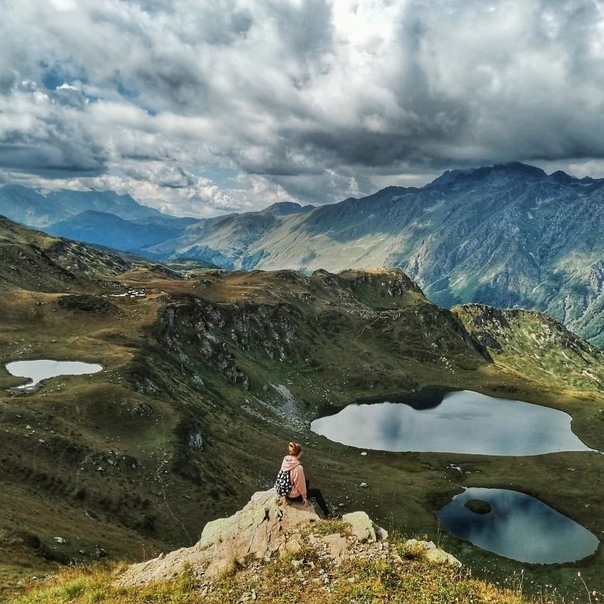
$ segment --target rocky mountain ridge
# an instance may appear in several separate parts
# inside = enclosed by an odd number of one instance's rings
[[[35,192],[7,187],[0,189],[0,212],[23,223],[50,230],[56,234],[103,245],[121,246],[156,259],[191,257],[228,269],[297,270],[308,273],[321,269],[335,273],[348,268],[398,267],[415,279],[431,301],[447,308],[459,303],[477,303],[500,307],[522,307],[546,312],[598,346],[604,346],[604,239],[600,236],[604,227],[604,179],[576,178],[559,171],[549,175],[538,168],[516,163],[448,172],[422,188],[389,187],[371,196],[313,208],[289,203],[276,204],[265,210],[198,220],[146,214],[142,206],[130,216],[110,204],[81,207],[69,195],[75,214],[51,223],[40,199],[28,200]]]
[[[188,239],[176,239],[156,246],[153,250],[161,254],[204,254],[205,248],[221,255],[223,264],[233,268],[272,270],[286,268],[307,271],[323,268],[330,271],[381,266],[400,268],[416,280],[431,300],[446,307],[459,303],[481,303],[499,307],[524,307],[546,312],[597,344],[601,344],[602,270],[604,263],[604,241],[600,236],[604,222],[604,185],[601,180],[577,179],[558,173],[547,175],[539,169],[518,163],[475,170],[449,172],[422,189],[387,188],[367,198],[349,200],[316,209],[306,214],[291,216],[268,229],[257,230],[247,221],[244,239],[238,236],[237,231],[218,222],[191,246]],[[242,218],[232,217],[230,223],[245,224]]]

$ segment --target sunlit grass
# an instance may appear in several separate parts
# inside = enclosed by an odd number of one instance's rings
[[[523,576],[514,577],[506,589],[475,578],[468,569],[429,563],[418,549],[398,561],[380,552],[350,559],[337,564],[306,543],[300,551],[265,561],[249,557],[233,564],[228,571],[214,581],[205,580],[203,575],[190,568],[173,580],[136,587],[118,587],[115,582],[123,566],[99,566],[66,569],[29,589],[26,594],[11,600],[6,604],[89,604],[103,602],[114,604],[218,604],[253,601],[277,604],[300,602],[307,604],[360,604],[389,603],[422,604],[439,603],[480,604],[564,604],[564,600],[552,593],[530,598],[523,593]],[[391,551],[405,553],[403,541],[394,542]],[[590,602],[600,602],[600,595],[590,591]]]

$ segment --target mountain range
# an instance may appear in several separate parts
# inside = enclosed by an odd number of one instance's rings
[[[131,251],[156,260],[183,257],[199,259],[227,269],[294,269],[308,273],[320,269],[337,272],[348,268],[398,267],[415,279],[429,299],[445,308],[461,303],[477,303],[505,307],[522,307],[546,312],[592,342],[604,347],[604,179],[574,178],[560,171],[549,175],[539,168],[518,163],[449,171],[422,188],[389,187],[370,196],[317,207],[284,202],[259,211],[198,220],[170,217],[137,204],[131,197],[112,194],[63,192],[46,195],[15,186],[0,188],[0,212],[14,220],[61,236]]]

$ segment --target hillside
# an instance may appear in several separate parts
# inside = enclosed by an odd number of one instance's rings
[[[445,542],[447,551],[494,580],[518,571],[520,565],[441,534],[433,510],[465,486],[510,486],[535,495],[600,535],[604,529],[601,516],[602,456],[569,452],[523,459],[447,454],[373,452],[366,456],[310,432],[309,423],[326,405],[339,407],[356,400],[383,400],[431,386],[470,390],[552,406],[572,414],[576,432],[589,447],[604,451],[600,387],[604,374],[601,353],[540,313],[492,322],[497,312],[487,307],[447,310],[431,305],[415,282],[398,270],[327,272],[229,272],[197,269],[178,274],[158,264],[123,260],[77,243],[33,232],[4,219],[0,224],[0,270],[3,306],[0,322],[1,362],[30,359],[62,359],[103,364],[100,374],[51,378],[30,394],[14,389],[23,379],[0,372],[0,428],[3,438],[0,459],[0,578],[12,590],[18,578],[48,572],[59,563],[79,563],[97,560],[142,560],[195,542],[206,522],[239,510],[254,492],[271,486],[285,443],[295,437],[305,444],[310,477],[344,513],[364,508],[386,529]],[[526,569],[536,586],[551,583],[571,593],[576,587],[576,565]],[[584,577],[598,590],[602,553],[579,563]],[[462,463],[470,470],[461,474],[453,468]],[[392,496],[404,488],[404,503]]]
[[[458,561],[431,542],[390,536],[362,511],[345,514],[341,520],[321,520],[313,511],[304,509],[299,504],[287,505],[270,491],[255,493],[245,507],[232,516],[207,523],[196,546],[181,549],[125,569],[64,572],[59,578],[38,587],[14,604],[35,602],[58,603],[67,595],[73,603],[107,600],[113,603],[161,601],[196,602],[237,602],[254,601],[272,603],[308,602],[312,604],[347,603],[359,601],[402,602],[417,604],[424,602],[499,602],[503,604],[519,604],[533,600],[522,596],[523,582],[512,577],[504,589],[474,578]]]

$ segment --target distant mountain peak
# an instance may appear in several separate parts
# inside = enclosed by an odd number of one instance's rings
[[[64,221],[88,210],[114,214],[125,220],[139,220],[161,218],[171,218],[156,209],[140,204],[128,194],[121,194],[108,190],[103,191],[89,190],[83,191],[63,189],[42,193],[35,189],[16,184],[9,184],[0,187],[0,213],[11,219],[31,227],[42,228]]]
[[[577,180],[576,178],[572,176],[561,170],[558,170],[550,175],[549,178],[563,184],[568,184]]]
[[[542,178],[547,177],[547,173],[540,168],[520,162],[509,162],[476,168],[472,168],[449,170],[445,171],[442,175],[434,180],[429,186],[448,186],[453,184],[458,181],[468,179],[477,180],[481,180],[493,174],[524,175],[531,177]]]
[[[547,176],[546,172],[540,168],[520,162],[511,162],[503,164],[497,164],[491,167],[491,171],[501,171],[509,173],[518,174],[520,173],[537,177],[543,177]]]
[[[286,201],[282,202],[277,202],[261,211],[262,214],[284,215],[288,215],[308,212],[315,208],[311,205],[302,206],[295,202]]]

